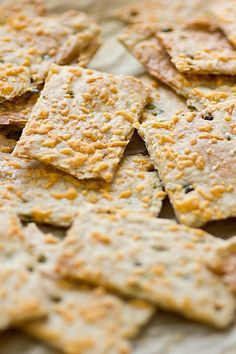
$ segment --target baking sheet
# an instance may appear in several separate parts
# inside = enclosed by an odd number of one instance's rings
[[[140,338],[134,341],[134,354],[236,354],[236,324],[230,329],[226,331],[219,331],[185,320],[180,317],[165,313],[159,312],[153,319],[152,323],[145,328]],[[50,12],[62,12],[72,8],[83,10],[93,15],[102,27],[104,44],[90,64],[91,68],[107,72],[129,74],[138,76],[143,74],[143,68],[118,42],[116,37],[124,25],[112,19],[112,15],[115,9],[130,1],[124,0],[45,0]],[[8,331],[0,335],[0,354],[58,354],[59,352],[54,350],[15,331]],[[204,228],[216,236],[226,238],[236,235],[236,220],[232,219],[225,221],[211,223]],[[145,147],[140,138],[136,134],[126,153],[141,152],[145,152]],[[174,218],[174,213],[168,201],[165,201],[161,214],[162,218]],[[62,235],[63,233],[60,229],[57,234]]]

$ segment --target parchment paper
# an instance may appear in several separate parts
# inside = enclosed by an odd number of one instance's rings
[[[140,338],[133,342],[134,346],[134,354],[236,354],[236,324],[228,330],[224,331],[219,331],[185,320],[181,317],[161,312],[158,312],[153,319],[152,323],[145,328]],[[138,76],[143,73],[142,67],[134,58],[129,55],[116,39],[118,34],[124,25],[113,20],[112,15],[115,9],[123,5],[129,1],[126,0],[45,0],[50,12],[62,12],[72,8],[81,9],[93,15],[102,27],[104,44],[98,52],[90,64],[90,68],[108,72],[130,74]],[[58,354],[59,352],[52,349],[43,344],[33,340],[16,331],[8,331],[0,335],[0,354]],[[236,235],[236,220],[232,219],[226,221],[211,223],[204,228],[216,236],[227,238]],[[141,152],[145,152],[145,147],[140,138],[135,135],[126,153]],[[174,213],[168,201],[165,201],[163,209],[161,213],[161,217],[166,218],[174,218]],[[56,230],[58,234],[62,235],[64,232]],[[55,232],[55,230],[49,230]]]

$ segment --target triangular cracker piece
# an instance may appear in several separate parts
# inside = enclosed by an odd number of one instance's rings
[[[19,221],[15,215],[7,213],[1,213],[0,216],[0,298],[0,331],[19,322],[25,321],[34,318],[40,317],[46,313],[46,300],[43,293],[39,276],[34,270],[34,260],[27,251],[26,241],[23,229]]]
[[[30,90],[35,86],[41,84],[46,78],[49,68],[52,63],[63,64],[68,64],[78,59],[80,55],[89,45],[93,41],[99,38],[100,33],[100,29],[90,17],[84,13],[75,11],[69,11],[61,15],[42,17],[31,17],[17,16],[9,20],[7,24],[1,26],[0,31],[0,42],[2,50],[0,70],[1,74],[0,87],[0,100],[9,100],[21,95]]]
[[[124,29],[119,38],[121,42],[144,66],[150,75],[160,80],[169,86],[179,94],[192,99],[192,105],[197,105],[197,107],[207,106],[223,100],[225,100],[236,95],[236,81],[235,77],[221,75],[217,76],[199,75],[184,75],[179,72],[171,61],[169,56],[165,50],[157,36],[159,29],[157,25],[153,24],[136,24],[128,27]]]
[[[134,209],[138,212],[143,213],[150,213],[155,216],[159,214],[165,194],[162,190],[162,187],[156,171],[153,171],[153,166],[148,157],[140,155],[129,156],[125,158],[120,165],[114,180],[112,184],[108,184],[102,181],[80,181],[63,173],[46,167],[35,161],[31,161],[5,154],[0,154],[0,211],[6,210],[13,211],[17,214],[24,220],[32,220],[38,222],[67,227],[70,226],[77,213],[81,208],[83,209],[86,203],[91,203],[95,205],[104,205],[121,209],[130,210]]]
[[[236,7],[235,0],[224,0],[223,2],[221,1],[213,3],[213,5],[211,9],[211,12],[213,16],[213,20],[215,21],[218,26],[225,34],[234,47],[236,47],[236,25],[235,21],[236,15]]]
[[[169,115],[168,102],[161,88],[153,97],[153,106],[158,108],[151,110],[147,109],[144,114],[142,124],[137,126],[139,133],[146,143],[147,148],[168,194],[177,216],[180,222],[192,226],[199,227],[210,221],[223,219],[236,216],[236,155],[235,142],[236,136],[235,101],[220,104],[205,111],[184,113],[184,106],[181,113],[181,101],[176,96],[176,114]],[[157,112],[160,105],[162,109],[162,113]],[[174,93],[168,93],[170,97]]]
[[[226,283],[229,285],[232,290],[236,293],[236,237],[232,237],[232,238],[227,240],[220,244],[218,246],[212,253],[210,259],[208,263],[211,269],[212,269],[218,273],[216,274],[222,274]]]
[[[37,270],[42,276],[41,282],[49,302],[47,318],[37,321],[32,321],[22,326],[23,330],[34,337],[44,341],[53,346],[70,354],[75,354],[79,353],[84,354],[115,354],[128,353],[129,345],[128,339],[134,337],[138,332],[141,326],[147,323],[153,312],[153,308],[149,305],[141,301],[125,301],[114,295],[109,294],[103,288],[95,288],[82,284],[78,285],[55,278],[53,271],[54,263],[61,243],[51,235],[44,235],[32,224],[27,227],[25,231],[28,242],[29,249],[38,262]]]
[[[134,132],[133,124],[138,121],[148,98],[148,91],[139,80],[130,76],[108,74],[84,69],[78,66],[69,67],[52,66],[50,73],[45,86],[19,141],[14,151],[15,155],[33,158],[62,170],[80,179],[100,178],[110,182],[113,178],[117,167],[123,155],[124,151]]]
[[[179,225],[172,221],[163,219],[158,219],[134,213],[104,213],[104,210],[98,211],[90,209],[79,215],[63,242],[57,268],[59,273],[68,277],[87,281],[114,289],[123,294],[147,300],[165,309],[178,312],[189,318],[205,322],[218,327],[224,327],[230,324],[234,318],[235,300],[232,294],[220,278],[207,269],[204,262],[207,253],[221,241],[202,231]]]
[[[236,75],[236,52],[224,36],[219,32],[208,32],[203,30],[191,29],[178,29],[167,32],[159,32],[158,36],[167,51],[171,57],[171,61],[175,64],[176,68],[181,72],[189,74],[215,74]]]

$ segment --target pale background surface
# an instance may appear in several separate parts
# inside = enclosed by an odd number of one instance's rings
[[[185,320],[177,316],[171,315],[164,313],[160,313],[155,316],[152,322],[143,332],[142,336],[134,342],[134,354],[236,354],[236,325],[227,331],[220,332],[209,328],[203,325],[196,324]],[[128,2],[127,0],[45,0],[50,11],[57,12],[62,12],[68,9],[73,8],[84,10],[94,16],[103,28],[103,38],[105,42],[93,60],[90,65],[91,68],[103,71],[136,75],[142,74],[143,70],[139,63],[129,55],[117,41],[116,37],[124,25],[112,20],[112,14],[115,9]],[[18,332],[10,331],[0,335],[0,354],[58,354],[58,352],[26,337]],[[224,237],[229,237],[236,234],[236,219],[227,221],[209,224],[205,229],[217,236]],[[145,148],[142,142],[135,136],[129,148],[128,153],[133,152],[144,152]],[[160,217],[169,218],[173,218],[174,214],[168,202],[165,203]]]

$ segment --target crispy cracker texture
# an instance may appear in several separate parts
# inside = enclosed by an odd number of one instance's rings
[[[236,163],[235,136],[235,100],[222,103],[201,112],[194,111],[190,112],[179,111],[178,104],[176,108],[176,114],[169,114],[168,106],[166,109],[161,101],[166,99],[160,95],[153,98],[153,105],[157,107],[154,113],[150,109],[145,111],[143,122],[138,128],[139,133],[143,138],[152,159],[173,205],[176,215],[181,223],[191,226],[199,227],[212,220],[219,220],[236,216],[236,173],[235,169]],[[162,113],[158,111],[158,106],[162,106]]]
[[[235,22],[236,14],[236,10],[235,1],[233,0],[226,0],[222,2],[215,2],[211,8],[211,12],[213,16],[213,20],[215,21],[218,26],[225,34],[234,47],[236,47],[236,26]]]
[[[208,32],[203,30],[191,29],[177,29],[167,32],[159,32],[158,36],[170,56],[172,61],[180,72],[191,74],[215,74],[236,75],[236,52],[224,36],[219,32]]]
[[[0,319],[0,329],[2,330],[23,321],[40,317],[45,314],[47,306],[46,303],[38,274],[34,272],[34,260],[27,251],[27,246],[23,229],[18,219],[15,215],[8,213],[0,213],[0,247],[1,251],[0,258],[1,267],[0,272],[0,310],[1,314]]]
[[[134,209],[138,212],[143,213],[149,213],[155,217],[159,214],[165,194],[162,190],[162,186],[157,174],[153,169],[153,165],[147,156],[137,155],[125,157],[118,169],[116,176],[111,184],[101,181],[92,180],[84,181],[80,181],[62,172],[51,169],[37,162],[15,157],[11,155],[2,153],[0,156],[0,211],[13,211],[17,214],[24,220],[32,220],[36,222],[49,224],[57,226],[66,227],[70,226],[79,210],[84,208],[85,204],[88,203],[99,206],[102,205],[128,210]]]
[[[153,307],[142,301],[129,301],[123,300],[116,296],[108,293],[103,288],[96,288],[82,284],[75,284],[62,280],[55,276],[54,269],[55,263],[60,247],[60,241],[56,238],[49,234],[45,235],[34,224],[30,224],[25,230],[25,234],[30,252],[37,262],[37,270],[42,277],[41,281],[49,303],[47,317],[39,321],[35,320],[22,325],[21,328],[27,333],[67,353],[72,354],[82,353],[85,354],[116,354],[129,353],[130,347],[128,339],[134,337],[139,331],[142,326],[147,323],[153,312]]]
[[[72,278],[81,279],[113,289],[123,294],[147,300],[165,309],[178,312],[189,318],[201,321],[219,327],[228,326],[234,318],[235,300],[231,292],[224,284],[221,278],[212,273],[205,265],[204,260],[208,252],[221,242],[223,242],[201,230],[192,229],[169,220],[155,218],[133,213],[114,213],[108,214],[102,210],[89,209],[80,214],[73,225],[63,243],[57,269],[59,273]]]
[[[218,247],[212,252],[208,262],[209,267],[212,269],[218,274],[222,274],[225,282],[229,285],[232,290],[232,291],[236,293],[236,236],[235,236],[218,245]]]
[[[157,25],[155,24],[140,23],[129,26],[123,30],[119,37],[120,42],[129,50],[129,52],[133,55],[141,62],[149,74],[168,85],[179,94],[190,99],[191,99],[191,104],[201,109],[204,107],[215,104],[235,96],[236,79],[232,76],[222,75],[189,75],[181,73],[176,69],[175,65],[171,62],[171,58],[165,50],[158,36],[159,29]]]
[[[99,178],[109,182],[113,179],[115,172],[134,131],[133,124],[138,121],[148,98],[148,91],[138,79],[128,76],[110,74],[84,69],[78,66],[70,67],[53,66],[51,70],[45,86],[19,141],[14,151],[15,155],[33,158],[62,170],[80,179]]]
[[[0,101],[11,100],[15,97],[22,95],[26,92],[32,90],[36,86],[44,82],[49,70],[51,64],[55,63],[63,65],[79,61],[84,65],[89,61],[100,44],[100,29],[89,15],[75,10],[71,10],[61,15],[49,16],[13,16],[4,24],[0,28],[1,59],[0,70]],[[89,47],[94,42],[94,48]]]

